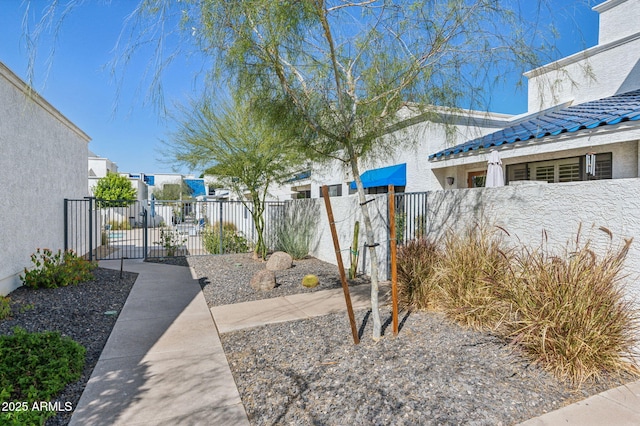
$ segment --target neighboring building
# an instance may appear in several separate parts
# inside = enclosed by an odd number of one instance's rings
[[[0,62],[0,186],[0,194],[3,205],[3,215],[0,224],[0,240],[3,244],[0,260],[0,294],[7,294],[21,284],[19,277],[23,270],[32,266],[30,256],[39,248],[48,248],[54,251],[64,248],[63,199],[68,198],[81,199],[89,195],[87,188],[87,162],[89,137],[4,65]]]
[[[492,149],[501,155],[506,182],[536,180],[550,183],[586,180],[630,178],[640,176],[640,21],[640,0],[608,0],[592,8],[600,14],[598,45],[524,74],[528,79],[528,113],[516,116],[472,111],[452,113],[445,109],[440,110],[442,119],[449,124],[446,135],[443,124],[426,121],[417,123],[396,136],[400,148],[387,158],[362,165],[361,175],[367,193],[387,192],[387,184],[393,183],[398,191],[415,192],[483,186],[487,168],[487,156]],[[321,185],[327,185],[331,196],[346,196],[354,192],[353,177],[350,169],[337,162],[323,167],[313,165],[300,172],[274,192],[293,198],[319,198]],[[595,171],[588,166],[589,162],[595,162]],[[401,139],[412,143],[402,147]]]
[[[98,156],[89,150],[88,165],[88,189],[90,194],[93,194],[93,189],[97,184],[98,180],[104,177],[109,173],[118,173],[118,165],[107,158]],[[138,201],[147,203],[149,195],[146,176],[141,173],[136,174],[128,173],[120,173],[122,175],[128,177],[132,186],[136,191]]]
[[[501,130],[483,137],[475,138],[457,146],[433,151],[429,157],[429,165],[435,175],[441,179],[446,176],[454,177],[461,188],[476,186],[486,173],[486,158],[489,150],[497,150],[501,156],[507,182],[530,180],[552,183],[605,179],[634,178],[639,176],[640,104],[640,19],[640,0],[608,0],[592,8],[600,14],[599,39],[598,45],[525,74],[529,80],[529,113],[514,118]],[[595,160],[595,171],[588,166]]]

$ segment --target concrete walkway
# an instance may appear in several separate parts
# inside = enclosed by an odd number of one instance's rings
[[[136,281],[73,415],[71,425],[248,425],[248,420],[219,339],[216,328],[197,280],[193,280],[189,268],[127,260],[125,270],[140,273]],[[100,262],[101,267],[119,269],[120,261]]]
[[[333,312],[345,312],[342,290],[337,289],[217,307],[209,311],[197,281],[193,279],[188,268],[129,260],[125,264],[125,270],[140,273],[71,419],[70,425],[197,425],[201,424],[248,425],[248,420],[219,339],[218,334],[265,324],[309,318]],[[608,391],[526,422],[520,426],[593,425],[640,425],[640,381]],[[351,288],[353,309],[369,308],[369,286]],[[381,286],[381,304],[389,301],[389,288]],[[120,261],[101,262],[102,267],[119,269]]]

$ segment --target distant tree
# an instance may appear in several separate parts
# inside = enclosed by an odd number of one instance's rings
[[[201,101],[192,103],[184,112],[184,116],[171,140],[167,142],[173,159],[192,168],[201,167],[206,168],[206,174],[214,175],[220,185],[233,191],[251,213],[257,236],[257,240],[254,252],[256,257],[266,258],[267,248],[264,235],[265,227],[264,211],[266,198],[272,184],[283,181],[291,176],[291,172],[300,162],[300,153],[293,148],[291,141],[259,117],[252,113],[250,108],[240,101],[234,102],[227,100],[216,102],[210,97],[204,97]]]
[[[191,199],[193,191],[182,179],[178,181],[164,184],[161,189],[156,189],[152,192],[156,200],[167,200],[171,201],[178,200]]]
[[[96,185],[93,189],[93,194],[96,198],[98,207],[123,207],[131,204],[136,200],[137,194],[130,181],[127,177],[116,173],[108,172],[106,176],[99,179]]]

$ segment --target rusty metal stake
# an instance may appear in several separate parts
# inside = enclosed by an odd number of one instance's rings
[[[322,194],[324,199],[331,231],[335,251],[344,295],[350,322],[354,343],[355,345],[359,344],[359,339],[355,321],[355,318],[352,305],[347,281],[341,254],[335,223],[328,192],[328,188],[326,185],[322,187]]]

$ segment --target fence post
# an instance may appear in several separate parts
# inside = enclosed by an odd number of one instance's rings
[[[222,201],[219,201],[219,216],[220,214],[219,223],[219,237],[220,245],[219,243],[220,249],[219,254],[224,254],[223,251],[223,205]]]
[[[93,261],[93,213],[92,215],[93,207],[93,198],[91,197],[84,197],[89,199],[89,207],[88,211],[89,219],[88,217],[89,239],[89,261]]]
[[[69,201],[66,197],[64,200],[64,206],[63,210],[64,214],[64,252],[68,251],[68,201]]]
[[[142,205],[143,221],[143,259],[145,260],[147,259],[148,247],[148,226],[147,211],[146,206]]]

